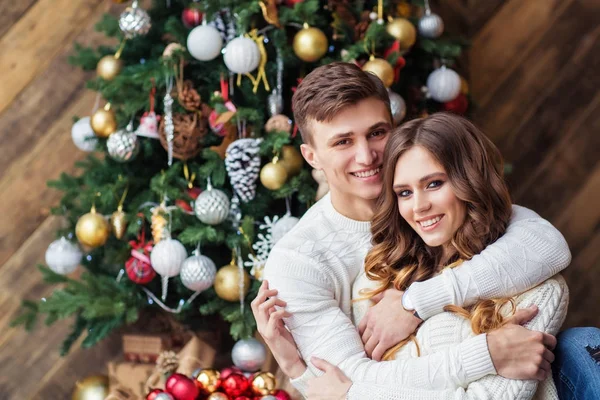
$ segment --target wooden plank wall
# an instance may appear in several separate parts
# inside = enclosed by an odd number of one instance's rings
[[[573,263],[565,274],[571,289],[571,304],[567,325],[600,325],[600,317],[596,310],[600,300],[600,291],[592,290],[600,281],[596,268],[600,267],[600,164],[597,159],[600,148],[600,68],[599,37],[600,3],[596,0],[431,0],[432,8],[442,15],[450,32],[463,34],[472,40],[472,48],[461,63],[468,69],[472,93],[479,106],[475,119],[498,145],[515,170],[509,179],[515,202],[532,208],[556,225],[567,238],[573,253]],[[93,30],[94,23],[106,12],[118,13],[123,6],[104,0],[24,0],[0,3],[0,200],[4,211],[0,217],[0,320],[4,328],[15,315],[22,297],[39,298],[48,294],[48,288],[42,285],[34,265],[40,261],[61,221],[48,215],[48,209],[58,201],[59,193],[47,188],[44,183],[65,171],[73,172],[73,163],[85,156],[71,144],[70,131],[72,115],[89,115],[95,100],[95,95],[83,88],[90,76],[66,63],[74,41],[89,44],[106,43],[106,39]],[[115,336],[92,350],[74,349],[65,359],[58,356],[57,349],[68,329],[68,322],[27,335],[22,330],[5,328],[0,334],[0,399],[67,399],[76,379],[105,370],[105,362],[119,357],[120,343]]]

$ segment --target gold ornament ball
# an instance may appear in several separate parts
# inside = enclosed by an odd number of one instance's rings
[[[303,165],[303,158],[301,154],[295,146],[290,145],[282,146],[282,157],[280,161],[287,172],[288,176],[294,176],[300,173],[302,169]]]
[[[72,396],[72,400],[103,400],[107,397],[109,392],[108,387],[108,377],[103,375],[95,375],[76,382],[74,391]]]
[[[288,177],[288,173],[282,162],[270,162],[264,166],[261,170],[260,175],[260,181],[267,189],[272,190],[277,190],[281,188],[285,183]]]
[[[201,389],[206,391],[210,393],[214,392],[220,385],[220,372],[215,369],[202,369],[196,378],[196,383]],[[214,398],[217,399],[217,397]]]
[[[221,298],[228,301],[235,302],[240,301],[240,289],[239,285],[240,281],[240,272],[238,266],[234,264],[230,264],[220,268],[215,277],[214,286],[216,294]],[[250,278],[246,270],[242,268],[243,278],[243,296],[245,297],[249,290],[250,286]]]
[[[109,81],[115,78],[120,72],[122,68],[122,61],[116,58],[112,55],[107,55],[100,59],[97,65],[97,75],[101,77],[105,80]]]
[[[394,81],[394,72],[393,68],[389,62],[381,58],[373,58],[373,59],[364,64],[362,68],[364,71],[373,73],[380,78],[386,87],[390,87]]]
[[[99,109],[92,115],[90,123],[94,132],[97,136],[102,138],[106,138],[116,131],[117,127],[117,122],[114,114],[111,110]]]
[[[417,32],[415,27],[408,19],[402,18],[395,18],[387,24],[386,29],[388,33],[400,42],[400,47],[402,53],[408,50],[415,44],[417,36]]]
[[[110,230],[109,225],[103,216],[99,215],[95,210],[80,217],[76,225],[76,235],[80,243],[91,248],[95,248],[104,245],[109,236]]]
[[[460,76],[461,82],[461,93],[465,95],[468,95],[469,91],[469,85],[465,78],[461,77]]]
[[[208,400],[229,400],[229,398],[226,394],[219,392],[214,392],[216,393],[212,393],[207,399]]]
[[[271,394],[275,390],[277,386],[277,382],[275,377],[272,373],[268,372],[260,372],[255,374],[252,380],[251,386],[253,391],[255,394],[265,396]]]
[[[304,27],[294,36],[293,45],[293,49],[296,55],[302,60],[308,62],[314,62],[318,60],[326,54],[328,47],[328,41],[326,36],[320,29],[313,27]]]

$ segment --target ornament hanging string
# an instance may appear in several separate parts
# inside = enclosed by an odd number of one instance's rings
[[[117,51],[114,56],[115,59],[119,59],[124,49],[126,42],[126,38],[124,38],[121,43]]]
[[[381,25],[384,22],[383,17],[383,0],[378,0],[377,11],[377,17],[378,15],[377,23]]]
[[[152,87],[149,94],[149,110],[152,114],[154,112],[155,104],[155,98],[156,90],[155,79],[153,78],[151,78]]]

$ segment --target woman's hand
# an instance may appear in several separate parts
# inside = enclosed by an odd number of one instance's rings
[[[252,301],[251,306],[253,313],[257,323],[257,329],[265,341],[282,371],[289,377],[293,379],[302,375],[306,371],[306,366],[298,352],[296,344],[291,334],[284,325],[283,319],[292,315],[283,308],[287,304],[282,300],[277,298],[277,290],[269,289],[267,280],[262,283],[256,298]],[[276,310],[276,306],[281,308]]]
[[[312,364],[320,370],[325,372],[322,376],[308,380],[307,399],[310,400],[336,400],[345,399],[346,395],[352,384],[352,383],[337,366],[332,365],[326,361],[313,356],[311,359]]]

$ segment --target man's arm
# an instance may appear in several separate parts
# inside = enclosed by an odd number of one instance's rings
[[[450,304],[461,306],[468,306],[481,299],[508,297],[527,291],[560,272],[570,264],[571,254],[567,243],[562,235],[554,226],[534,212],[526,208],[514,205],[512,219],[504,235],[470,260],[466,261],[456,268],[444,270],[442,274],[423,282],[413,283],[407,291],[411,301],[420,318],[424,320],[443,311],[443,307]]]

